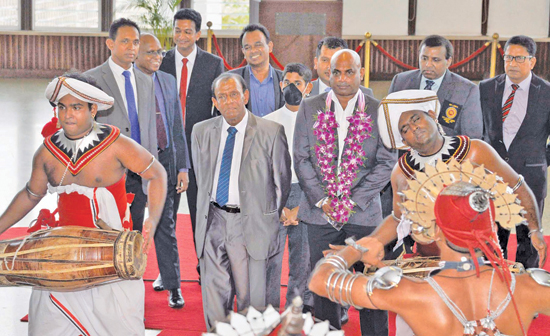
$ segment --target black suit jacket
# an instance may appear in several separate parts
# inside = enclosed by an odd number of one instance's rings
[[[279,83],[283,81],[283,71],[276,69],[272,67],[273,82],[275,102],[275,111],[284,106],[285,102],[284,100],[284,96]],[[248,89],[250,90],[250,70],[248,66],[243,67],[231,70],[228,72],[237,74],[243,77],[246,83]],[[246,106],[249,111],[253,111],[251,98]]]
[[[187,141],[183,129],[181,106],[177,89],[176,81],[173,76],[161,71],[156,72],[163,95],[167,121],[169,129],[169,136],[170,146],[166,149],[170,151],[172,160],[170,161],[168,174],[169,182],[173,185],[177,185],[177,175],[180,169],[190,169],[190,156],[188,150]]]
[[[508,150],[506,148],[503,141],[502,103],[505,86],[506,74],[501,75],[480,82],[481,105],[483,114],[485,139],[516,172],[523,175],[527,183],[534,193],[539,203],[546,197],[546,180],[548,159],[546,142],[550,133],[550,83],[538,77],[533,74],[530,86],[526,116]]]
[[[211,87],[212,83],[224,70],[223,62],[221,58],[204,51],[196,45],[197,51],[197,56],[193,68],[188,88],[186,101],[185,132],[190,151],[191,145],[191,134],[194,124],[208,119],[216,115],[212,110],[212,94]],[[175,58],[176,49],[168,51],[160,67],[160,70],[173,75],[177,80]]]

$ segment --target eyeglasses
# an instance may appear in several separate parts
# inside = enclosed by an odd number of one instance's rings
[[[151,57],[158,56],[165,57],[166,53],[164,50],[152,50],[145,52],[146,55]]]
[[[527,60],[525,59],[530,59],[534,57],[532,56],[518,56],[504,55],[503,58],[505,62],[511,62],[515,59],[517,63],[523,63]]]

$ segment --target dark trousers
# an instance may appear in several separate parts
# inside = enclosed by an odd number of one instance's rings
[[[311,266],[314,268],[318,261],[323,258],[323,250],[329,249],[329,244],[340,245],[345,245],[345,239],[349,237],[354,236],[356,240],[368,235],[374,231],[375,227],[369,227],[350,224],[345,224],[339,232],[329,224],[321,225],[316,225],[308,224],[307,230],[310,249]],[[360,317],[361,331],[363,336],[388,336],[388,316],[387,311],[378,310],[362,309],[360,312]],[[329,320],[330,324],[337,329],[341,329],[341,306],[333,302],[326,298],[314,294],[314,307],[315,317],[321,320]],[[354,267],[358,272],[362,272],[362,268],[363,264],[359,263],[359,265]]]
[[[191,222],[193,235],[193,241],[195,244],[195,229],[196,223],[197,201],[197,194],[198,190],[196,178],[195,174],[193,169],[189,169],[188,174],[189,181],[188,186],[186,193]],[[177,208],[178,210],[181,194],[177,194],[175,201],[175,207],[176,211],[174,215],[177,221]]]
[[[130,206],[130,210],[133,223],[133,230],[143,231],[142,230],[144,218],[144,213],[147,201],[147,195],[143,192],[142,185],[142,180],[140,176],[134,172],[128,171],[126,179],[126,191],[135,195],[132,203]]]
[[[169,290],[180,288],[180,265],[176,235],[176,222],[174,219],[174,213],[177,213],[174,200],[177,194],[175,185],[171,183],[170,173],[171,171],[169,166],[172,154],[168,149],[159,153],[159,161],[167,171],[168,177],[167,193],[165,203],[161,217],[157,227],[154,239],[158,265],[164,288]]]

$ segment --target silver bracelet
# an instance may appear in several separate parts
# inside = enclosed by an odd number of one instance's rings
[[[140,176],[146,172],[151,168],[155,161],[155,157],[153,155],[152,158],[151,163],[141,172],[137,174],[140,175]]]
[[[346,260],[342,257],[338,255],[334,255],[333,253],[327,260],[334,260],[336,262],[340,264],[339,270],[340,269],[345,270],[349,268],[349,266]],[[338,259],[336,260],[333,259]]]
[[[530,230],[528,234],[529,239],[530,238],[534,232],[535,233],[538,232],[543,233],[543,228],[541,227],[542,228]]]
[[[345,241],[346,245],[350,246],[361,252],[362,254],[369,251],[369,249],[360,245],[355,241],[353,237],[348,237]]]
[[[330,286],[332,278],[336,273],[336,271],[330,274],[328,279],[327,280],[326,287],[327,297],[328,295],[330,300]]]
[[[393,210],[391,213],[391,215],[395,221],[396,220],[397,222],[401,222],[401,219],[396,216]]]
[[[27,181],[26,187],[25,187],[27,192],[32,196],[38,198],[42,198],[46,195],[44,194],[45,195],[40,195],[35,193],[31,191],[29,187],[29,186]]]
[[[524,177],[520,174],[518,180],[516,184],[512,189],[512,192],[514,192],[522,185],[524,181]]]

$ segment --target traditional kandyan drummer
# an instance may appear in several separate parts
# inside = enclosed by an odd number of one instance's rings
[[[149,181],[148,192],[149,217],[144,224],[145,251],[150,245],[162,211],[166,193],[166,174],[163,168],[148,151],[132,140],[122,135],[116,127],[95,122],[94,118],[98,110],[106,110],[113,105],[114,99],[100,90],[90,78],[80,74],[68,74],[55,79],[47,87],[46,96],[53,105],[57,105],[59,120],[62,129],[47,138],[34,155],[31,177],[27,184],[14,198],[5,212],[0,218],[0,234],[19,221],[49,192],[58,194],[59,225],[74,225],[95,227],[99,219],[114,229],[131,228],[124,180],[127,168]],[[76,292],[57,292],[33,290],[30,301],[29,318],[29,335],[143,335],[145,331],[144,324],[144,286],[142,280],[127,280]]]
[[[550,273],[541,269],[530,269],[525,273],[517,275],[511,273],[499,247],[495,220],[503,210],[502,205],[513,199],[504,196],[497,191],[482,188],[483,183],[468,183],[474,167],[470,165],[465,174],[459,170],[448,174],[442,180],[440,173],[445,174],[445,167],[426,179],[431,193],[419,187],[407,194],[407,218],[428,231],[432,231],[431,238],[435,240],[441,252],[440,269],[423,279],[404,277],[402,269],[394,266],[382,267],[372,277],[348,272],[348,266],[360,260],[368,264],[376,264],[380,261],[376,256],[365,251],[364,238],[356,242],[350,241],[346,248],[332,246],[337,251],[319,263],[313,273],[310,285],[311,290],[336,302],[374,309],[385,309],[396,312],[409,324],[415,335],[485,336],[502,335],[525,335],[536,313],[550,314]],[[443,180],[447,182],[461,176],[468,176],[434,192],[433,186]],[[418,220],[427,207],[431,205],[432,220]],[[510,212],[506,214],[510,218],[521,218],[518,213]],[[425,201],[426,192],[436,201]],[[507,190],[506,186],[494,189]],[[475,182],[484,181],[474,177]],[[516,225],[513,219],[509,224]]]

